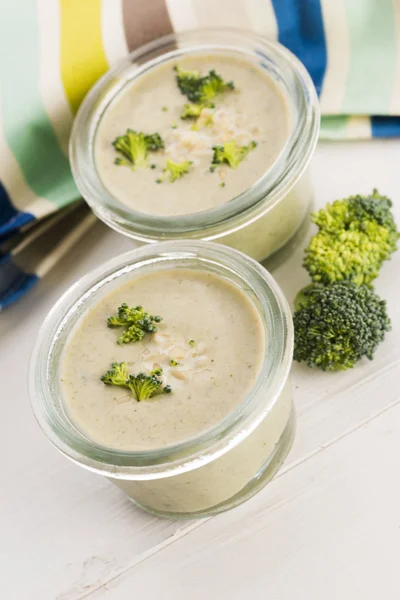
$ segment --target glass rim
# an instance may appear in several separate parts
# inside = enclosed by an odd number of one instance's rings
[[[73,176],[81,193],[96,215],[108,225],[121,233],[142,241],[165,239],[177,239],[186,233],[194,236],[205,232],[206,239],[212,240],[245,226],[249,220],[269,210],[292,186],[309,163],[317,141],[319,129],[319,110],[316,92],[310,76],[301,62],[288,50],[277,42],[269,41],[261,35],[244,30],[229,28],[209,28],[170,34],[138,48],[106,73],[93,87],[86,96],[75,118],[70,140],[70,159]],[[222,205],[200,212],[174,216],[160,216],[143,213],[126,206],[111,194],[102,183],[97,173],[93,152],[94,140],[99,122],[112,101],[134,79],[155,66],[190,52],[203,52],[208,50],[237,52],[260,61],[274,61],[274,65],[286,84],[282,69],[289,69],[296,82],[301,95],[301,104],[298,115],[283,149],[272,166],[251,187]],[[124,72],[133,75],[124,80]],[[238,218],[244,222],[237,225]],[[289,97],[288,89],[285,96]]]
[[[125,479],[150,479],[164,477],[190,470],[213,460],[235,446],[252,432],[271,409],[288,377],[291,361],[293,342],[293,331],[290,309],[280,289],[273,278],[260,264],[238,251],[216,244],[200,241],[183,241],[178,244],[170,241],[141,247],[113,258],[83,277],[68,289],[53,307],[41,327],[31,358],[29,373],[29,390],[34,414],[49,440],[67,457],[89,469],[108,476]],[[87,307],[89,299],[111,281],[149,264],[156,258],[161,269],[169,260],[172,266],[178,261],[194,260],[206,267],[214,266],[223,268],[225,275],[232,273],[245,283],[254,294],[264,314],[263,322],[267,333],[263,363],[253,387],[240,404],[221,421],[208,430],[188,440],[158,449],[142,451],[122,451],[101,445],[91,440],[79,431],[63,410],[61,394],[56,399],[49,383],[50,375],[49,370],[54,349],[60,334],[77,313],[77,309]],[[81,316],[81,312],[72,323],[71,328]]]

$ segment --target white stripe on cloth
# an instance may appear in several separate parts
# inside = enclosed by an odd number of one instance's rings
[[[198,22],[198,27],[234,27],[244,29],[251,29],[252,24],[246,10],[246,2],[242,0],[192,0],[192,2]]]
[[[270,40],[278,40],[278,28],[274,10],[272,4],[272,0],[251,0],[243,3],[249,20],[251,29],[256,33],[264,35]]]
[[[198,28],[198,23],[192,0],[166,0],[166,5],[174,31],[178,32]]]
[[[40,33],[40,76],[39,87],[43,103],[60,147],[67,156],[68,154],[68,142],[73,119],[72,112],[63,87],[60,71],[60,14],[59,3],[51,0],[37,0],[39,29]]]
[[[367,116],[350,116],[347,123],[347,138],[352,139],[367,139],[372,137],[371,124],[371,119]]]
[[[122,4],[121,0],[102,0],[101,5],[101,26],[103,45],[108,64],[112,66],[127,55],[129,53],[126,41],[123,23]]]
[[[322,114],[327,115],[341,114],[341,108],[345,92],[350,63],[350,44],[345,6],[345,0],[321,0],[321,7],[323,16],[328,60],[320,100]]]
[[[18,210],[29,212],[37,218],[40,218],[54,212],[57,208],[55,204],[43,198],[37,197],[26,182],[18,163],[7,144],[4,136],[2,123],[1,98],[0,99],[0,154],[1,158],[0,171],[0,179],[6,189],[14,207]]]

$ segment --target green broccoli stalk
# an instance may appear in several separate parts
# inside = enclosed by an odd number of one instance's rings
[[[117,153],[121,155],[114,159],[115,164],[128,166],[133,170],[137,167],[146,167],[148,163],[147,158],[149,151],[155,151],[164,148],[164,143],[161,137],[158,133],[148,135],[141,132],[137,132],[128,128],[126,134],[118,137],[112,143]]]
[[[112,363],[112,369],[108,371],[100,377],[101,381],[107,385],[112,385],[122,387],[129,389],[137,401],[145,400],[162,393],[172,393],[172,388],[168,385],[163,386],[163,381],[159,377],[162,373],[162,369],[157,369],[153,371],[148,375],[142,371],[136,375],[132,374],[128,374],[126,363],[122,362],[120,363]]]
[[[248,145],[240,146],[234,141],[232,141],[220,146],[214,146],[213,148],[214,152],[211,170],[214,170],[216,165],[227,164],[232,168],[237,168],[241,161],[246,157],[250,150],[254,149],[257,144],[254,140]]]
[[[118,344],[124,344],[132,342],[136,342],[142,340],[146,333],[153,334],[157,331],[157,326],[153,323],[160,323],[163,317],[150,315],[144,310],[142,306],[138,306],[131,308],[124,302],[118,309],[117,317],[112,316],[107,319],[107,326],[111,328],[123,327],[125,330],[117,340]]]
[[[313,214],[313,222],[319,227],[319,231],[311,240],[305,252],[304,266],[308,271],[314,282],[329,283],[335,281],[350,280],[359,285],[364,284],[370,284],[377,276],[382,263],[396,250],[397,241],[400,237],[391,211],[392,203],[387,197],[381,196],[375,189],[370,196],[354,196],[328,204],[325,208]]]
[[[351,282],[336,282],[325,286],[321,284],[312,284],[299,292],[296,301],[296,310],[293,318],[295,335],[294,352],[294,359],[299,362],[305,361],[309,367],[319,367],[323,370],[345,370],[353,367],[355,363],[363,357],[371,359],[378,345],[384,338],[385,333],[392,327],[386,309],[386,302],[380,299],[370,287],[363,285],[359,286]]]
[[[192,161],[185,161],[178,163],[175,162],[168,158],[166,160],[166,165],[163,171],[163,176],[157,179],[157,183],[162,183],[168,174],[170,182],[174,182],[178,179],[182,177],[183,175],[188,173],[191,165],[192,165]]]
[[[195,70],[191,71],[184,71],[178,66],[173,68],[176,72],[176,78],[177,84],[182,94],[186,96],[191,103],[207,105],[218,95],[230,90],[234,90],[234,85],[232,81],[226,82],[213,69],[206,75],[201,75],[199,71]]]

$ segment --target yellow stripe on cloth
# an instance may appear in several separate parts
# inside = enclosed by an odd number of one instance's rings
[[[61,76],[66,95],[73,111],[75,113],[84,97],[90,88],[96,81],[109,67],[103,45],[101,33],[101,0],[60,0],[61,24]]]

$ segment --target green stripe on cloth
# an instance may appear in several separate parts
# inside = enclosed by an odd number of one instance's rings
[[[345,139],[347,136],[348,115],[337,115],[335,116],[328,116],[322,117],[321,121],[320,136],[321,139],[329,139],[336,140]]]
[[[337,115],[335,116],[328,116],[322,117],[321,122],[320,139],[331,140],[354,140],[371,139],[371,118],[367,115]]]
[[[44,107],[39,89],[40,73],[40,36],[38,24],[36,3],[31,0],[3,0],[2,9],[0,44],[0,61],[1,107],[3,118],[5,139],[20,167],[26,181],[35,194],[52,202],[57,207],[62,207],[77,198],[79,194],[71,175],[68,159],[60,149],[50,121]]]
[[[389,111],[391,95],[393,88],[397,52],[393,5],[393,0],[370,0],[361,2],[353,0],[345,0],[345,8],[347,16],[350,45],[350,66],[343,103],[340,111],[344,114],[385,114]]]

